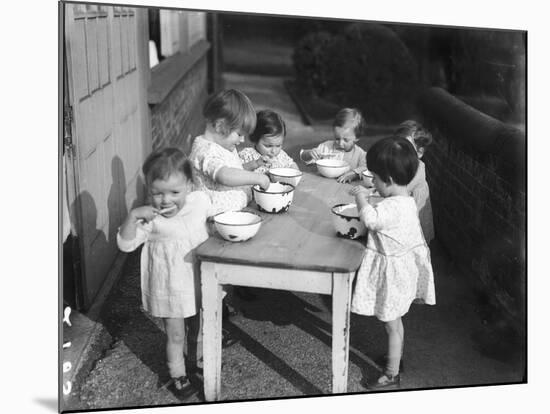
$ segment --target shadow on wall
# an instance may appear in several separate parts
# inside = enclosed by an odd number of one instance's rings
[[[118,228],[128,215],[128,204],[131,209],[143,204],[145,192],[143,180],[139,174],[130,187],[128,189],[123,159],[115,155],[111,160],[111,181],[108,194],[104,205],[98,205],[90,192],[85,190],[78,195],[71,206],[71,211],[76,212],[72,219],[78,234],[70,236],[64,246],[63,268],[63,295],[65,302],[75,309],[85,311],[90,307],[105,281],[118,254],[118,248],[116,242],[116,236]],[[99,177],[90,176],[87,180],[98,180]]]
[[[96,291],[92,285],[98,281],[93,280],[91,276],[99,274],[100,270],[105,267],[104,264],[111,250],[108,239],[103,230],[96,228],[97,224],[98,210],[93,196],[87,191],[82,191],[77,197],[74,202],[73,211],[80,211],[80,217],[81,223],[77,237],[79,248],[81,264],[81,275],[73,275],[75,287],[77,294],[82,297],[82,302],[77,305],[80,310],[87,310],[90,306]],[[64,273],[64,277],[69,276]]]
[[[111,170],[112,182],[107,201],[108,215],[109,219],[108,240],[116,240],[116,233],[119,226],[126,217],[128,213],[125,200],[126,188],[126,179],[123,161],[118,156],[114,156],[111,162]]]

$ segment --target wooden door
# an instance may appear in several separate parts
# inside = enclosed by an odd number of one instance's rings
[[[73,220],[81,248],[83,309],[88,308],[98,293],[117,255],[116,230],[134,203],[140,202],[142,183],[138,173],[145,155],[150,149],[150,131],[146,98],[146,86],[149,70],[145,36],[146,10],[102,5],[64,4],[65,43],[67,60],[69,97],[73,116],[73,145],[72,160],[74,175]]]

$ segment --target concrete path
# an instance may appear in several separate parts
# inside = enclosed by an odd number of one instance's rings
[[[242,342],[222,351],[222,393],[224,401],[329,394],[331,381],[331,324],[330,301],[329,296],[258,289],[256,301],[236,303],[242,312],[226,326]],[[404,319],[405,335],[404,364],[401,389],[411,389],[513,383],[523,381],[525,362],[520,355],[509,355],[504,359],[484,354],[473,337],[484,328],[474,296],[465,276],[459,273],[437,243],[432,247],[432,258],[435,274],[437,306],[413,305]],[[94,354],[90,372],[76,384],[67,409],[89,409],[198,403],[202,401],[198,395],[181,402],[167,389],[158,389],[167,379],[164,350],[165,337],[158,320],[151,319],[140,310],[139,272],[139,255],[135,252],[129,255],[117,284],[108,297],[101,316],[107,346]],[[297,109],[285,90],[282,78],[248,75],[226,74],[226,86],[241,89],[251,98],[257,108],[270,108],[280,112],[287,123],[288,132],[285,147],[294,158],[298,149],[331,136],[330,125],[303,126]],[[348,389],[350,393],[365,392],[359,382],[363,374],[375,378],[381,370],[373,361],[385,352],[386,338],[382,323],[373,318],[361,317],[352,314]],[[361,143],[367,145],[378,137],[370,137]],[[195,382],[200,387],[200,376]]]

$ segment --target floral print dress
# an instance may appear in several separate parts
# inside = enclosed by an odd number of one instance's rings
[[[252,198],[251,190],[251,186],[242,186],[234,187],[226,186],[217,182],[216,177],[219,171],[223,167],[227,167],[243,169],[242,162],[236,150],[230,151],[216,143],[206,139],[202,135],[195,138],[189,157],[194,168],[195,182],[196,189],[206,192],[210,196],[212,203],[212,213],[215,214],[228,211],[236,211],[246,207]]]
[[[413,301],[432,305],[435,304],[435,287],[429,249],[426,244],[421,230],[414,198],[406,196],[394,196],[383,199],[375,207],[368,205],[360,211],[360,216],[368,230],[366,252],[358,273],[350,311],[364,315],[374,315],[383,322],[395,320],[407,313]]]

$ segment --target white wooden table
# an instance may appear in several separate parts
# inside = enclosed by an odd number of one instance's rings
[[[221,399],[221,370],[222,284],[327,294],[332,295],[332,393],[343,393],[347,391],[349,344],[349,316],[352,281],[364,255],[364,245],[360,242],[337,237],[331,222],[330,209],[333,205],[354,200],[348,193],[350,185],[337,183],[334,179],[324,178],[312,173],[305,173],[295,192],[293,202],[288,212],[279,214],[259,213],[264,220],[260,229],[254,238],[242,243],[234,243],[223,240],[217,233],[197,248],[197,256],[201,263],[202,312],[203,324],[204,395],[208,402]],[[256,207],[253,201],[251,207]]]

